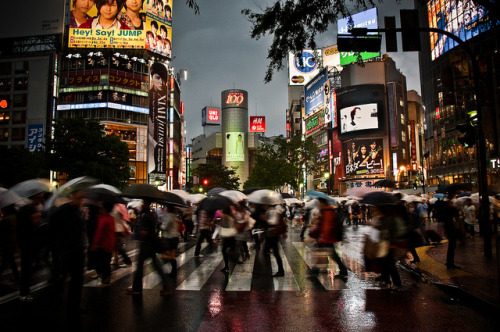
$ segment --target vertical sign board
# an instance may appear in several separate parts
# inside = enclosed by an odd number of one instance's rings
[[[388,102],[389,114],[389,118],[390,140],[390,144],[391,148],[398,146],[398,140],[396,130],[396,105],[395,86],[395,82],[389,82],[387,85]]]
[[[31,152],[39,151],[43,148],[44,127],[43,123],[39,123],[35,124],[28,124],[27,131],[27,135],[26,148]]]
[[[148,128],[148,173],[166,174],[167,166],[167,122],[168,98],[169,93],[168,84],[168,68],[163,63],[155,62],[150,66],[150,82],[149,105]]]
[[[395,180],[397,177],[398,171],[398,167],[397,154],[395,151],[392,155],[393,173]]]
[[[265,116],[250,116],[250,132],[265,132],[266,130]]]
[[[338,124],[337,119],[337,95],[335,90],[333,88],[332,90],[330,100],[330,108],[332,123],[332,128],[337,128]]]
[[[309,82],[306,85],[304,89],[305,97],[305,114],[306,116],[313,113],[317,111],[321,108],[325,106],[325,99],[328,99],[330,93],[330,89],[328,77],[328,73],[327,69],[324,69]]]
[[[411,151],[411,159],[414,163],[415,162],[417,161],[416,146],[416,139],[415,126],[415,122],[416,121],[412,120],[410,122],[410,133]]]

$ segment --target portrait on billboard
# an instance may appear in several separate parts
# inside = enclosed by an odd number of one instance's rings
[[[226,161],[245,161],[244,151],[245,152],[244,138],[245,132],[227,132],[225,141],[226,147]]]
[[[370,140],[354,140],[344,145],[344,154],[346,157],[345,163],[346,167],[346,175],[367,175],[384,173],[383,150],[383,139],[372,139]]]
[[[168,70],[164,64],[157,62],[151,65],[150,70],[150,84],[149,105],[148,128],[148,172],[159,173],[165,174],[166,170],[166,121],[168,94]]]
[[[125,3],[125,0],[95,0],[95,6],[97,11],[95,16],[89,19],[84,23],[79,26],[79,28],[84,29],[108,29],[112,30],[121,29],[129,30],[130,29],[124,22],[119,20],[118,17]]]
[[[346,107],[341,109],[339,114],[340,118],[341,132],[342,134],[357,131],[371,129],[378,129],[378,105],[375,103],[371,103],[369,104],[357,105]]]
[[[171,57],[171,37],[170,39],[171,29],[164,24],[160,24],[156,21],[149,18],[147,22],[146,41],[145,48],[154,52],[160,54],[164,56]]]

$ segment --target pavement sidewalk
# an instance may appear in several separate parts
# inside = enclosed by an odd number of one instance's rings
[[[487,310],[496,314],[500,313],[499,288],[499,278],[497,249],[500,244],[500,235],[493,235],[492,240],[493,258],[484,258],[484,243],[483,238],[477,235],[473,238],[466,238],[463,242],[458,241],[455,253],[455,264],[460,267],[456,269],[448,269],[445,264],[448,245],[442,226],[437,223],[432,223],[427,227],[436,231],[445,239],[440,243],[417,248],[417,252],[420,257],[420,263],[402,263],[407,267],[445,291],[469,304],[471,304],[481,310]]]

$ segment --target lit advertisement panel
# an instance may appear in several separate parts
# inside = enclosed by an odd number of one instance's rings
[[[245,134],[244,132],[227,132],[225,140],[226,148],[226,161],[245,161],[245,144],[244,140]]]
[[[369,175],[382,174],[384,173],[383,146],[383,139],[365,139],[359,140],[357,139],[343,144],[343,150],[345,158],[344,162],[346,174],[347,176],[352,175]]]
[[[166,0],[165,4],[159,1],[147,0],[98,0],[92,1],[76,0],[72,2],[69,16],[68,47],[79,48],[112,48],[135,49],[147,49],[164,56],[171,57],[172,17],[172,0]]]
[[[470,0],[458,0],[454,1],[444,0],[432,0],[427,3],[429,27],[445,30],[457,36],[463,41],[468,40],[491,28],[495,25],[495,20],[489,18],[483,7],[477,6]],[[441,55],[458,45],[455,41],[445,35],[430,32],[430,37],[432,60],[436,59]]]
[[[64,9],[66,1],[69,6],[69,0],[52,0],[36,1],[32,0],[18,1],[7,1],[5,0],[1,2],[0,19],[0,38],[14,38],[32,36],[59,34],[63,33],[64,23]]]
[[[336,67],[339,72],[342,71],[342,67],[340,64],[340,53],[339,53],[337,45],[333,45],[333,46],[326,47],[322,49],[322,56],[323,66],[326,67]]]
[[[368,10],[355,14],[351,16],[354,23],[354,28],[360,28],[377,29],[378,27],[377,8],[373,8]],[[344,66],[351,63],[356,62],[358,54],[353,52],[340,52],[340,65]],[[338,19],[338,34],[348,34],[348,16],[347,18]],[[366,60],[380,56],[380,52],[360,52],[361,60]],[[377,34],[375,33],[368,33],[371,34]]]
[[[265,116],[250,116],[250,132],[265,132],[266,130]]]
[[[298,54],[289,53],[289,85],[303,85],[307,84],[310,80],[318,74],[320,69],[319,64],[321,59],[317,59],[321,54],[321,50],[317,50],[316,52],[312,50],[305,50]]]
[[[43,146],[44,130],[44,124],[42,123],[37,123],[33,124],[28,124],[27,130],[27,134],[26,147],[28,151],[33,152],[42,150]]]
[[[357,131],[372,129],[378,129],[378,107],[377,103],[371,103],[369,104],[364,104],[351,106],[340,109],[339,115],[340,119],[340,124],[341,134]]]
[[[202,126],[204,126],[208,124],[216,124],[216,125],[220,124],[220,109],[212,107],[204,107],[202,110]]]
[[[324,107],[326,103],[325,99],[329,99],[329,94],[330,90],[329,88],[328,73],[327,69],[321,70],[321,72],[305,85],[304,91],[305,95],[305,114],[306,116],[317,111],[322,107]]]

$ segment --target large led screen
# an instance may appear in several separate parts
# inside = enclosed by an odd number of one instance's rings
[[[172,24],[172,0],[72,0],[68,23],[69,27],[68,47],[79,48],[100,48],[147,49],[164,56],[171,57]]]
[[[379,129],[378,112],[378,107],[377,103],[371,103],[369,104],[364,104],[351,106],[340,109],[339,113],[341,134],[358,131],[372,129]]]
[[[427,3],[429,27],[441,29],[454,34],[464,41],[468,40],[491,28],[495,25],[495,20],[489,19],[483,7],[477,6],[470,0],[432,0]],[[432,60],[436,59],[443,54],[458,45],[455,41],[445,35],[430,32],[430,37]]]
[[[353,28],[360,28],[377,29],[378,27],[377,8],[373,8],[353,15],[351,17],[354,24]],[[357,61],[358,54],[354,52],[340,52],[340,65],[343,66]],[[338,34],[348,34],[349,17],[338,19]],[[374,58],[380,56],[380,52],[360,52],[359,54],[363,60]],[[368,34],[374,34],[373,32]]]
[[[343,151],[345,158],[344,162],[346,174],[347,176],[356,175],[367,175],[382,174],[384,173],[383,146],[383,139],[366,139],[358,140],[356,139],[344,144]]]

